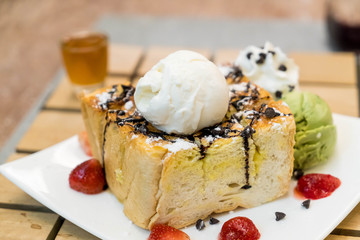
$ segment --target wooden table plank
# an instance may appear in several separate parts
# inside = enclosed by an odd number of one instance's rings
[[[70,82],[67,77],[64,77],[61,81],[58,86],[53,93],[49,98],[45,105],[46,108],[55,109],[63,109],[76,110],[80,110],[80,102],[73,92],[72,89]],[[129,85],[130,83],[129,77],[108,76],[105,81],[105,86],[110,86],[116,84],[125,84]]]
[[[356,230],[360,231],[360,202],[344,220],[339,224],[337,228],[345,229]]]
[[[5,177],[1,174],[0,175],[0,193],[1,191],[0,198],[0,203],[3,204],[14,204],[18,205],[18,204],[22,205],[37,206],[43,206],[43,205],[31,197],[19,188]]]
[[[18,187],[9,180],[2,175],[0,173],[0,203],[11,204],[16,204],[34,206],[43,206],[43,205],[31,197]],[[8,162],[27,156],[29,154],[12,154],[7,161]]]
[[[149,48],[146,52],[146,54],[137,72],[137,76],[142,76],[149,70],[160,60],[170,54],[178,50],[186,49],[189,50],[195,51],[203,55],[208,58],[210,58],[211,54],[210,50],[204,49],[194,49],[190,48],[174,47],[154,46]]]
[[[84,230],[73,224],[69,221],[65,220],[58,234],[55,239],[56,240],[97,240],[100,238],[98,238]]]
[[[17,147],[18,150],[25,151],[37,151],[46,148],[64,140],[72,136],[77,134],[85,129],[83,122],[82,117],[80,112],[73,112],[55,111],[45,110],[40,112],[29,129],[21,140]]]
[[[10,155],[6,161],[7,162],[9,162],[20,159],[21,158],[28,156],[30,154],[22,153],[14,153]]]
[[[71,109],[80,109],[80,103],[73,91],[71,84],[67,77],[64,77],[60,82],[59,84],[47,101],[45,105],[46,108]]]
[[[227,63],[233,63],[236,59],[239,53],[240,49],[218,49],[214,54],[214,58],[213,60],[215,64],[219,65]]]
[[[337,235],[330,235],[324,239],[327,240],[359,240],[360,238],[360,237],[345,236]]]
[[[42,240],[46,239],[50,232],[58,217],[56,214],[24,211],[4,209],[0,209],[0,239],[9,240]]]
[[[143,53],[143,48],[139,46],[130,45],[116,44],[111,44],[109,50],[109,65],[108,72],[112,74],[132,75]]]
[[[135,88],[137,85],[137,84],[141,77],[139,76],[138,76],[134,78],[132,82],[132,84]]]
[[[305,84],[301,84],[299,88],[303,91],[309,91],[317,94],[327,102],[333,112],[346,115],[357,117],[359,116],[358,107],[358,92],[356,86],[346,86],[348,87],[340,86],[332,86],[316,84],[316,85]]]
[[[300,82],[325,83],[334,83],[356,85],[357,81],[356,74],[356,62],[355,55],[352,53],[295,53],[295,52],[288,55],[294,59],[296,64],[300,67]]]
[[[105,82],[105,86],[111,86],[117,84],[130,85],[130,78],[128,77],[122,77],[111,76],[107,77],[107,78]]]

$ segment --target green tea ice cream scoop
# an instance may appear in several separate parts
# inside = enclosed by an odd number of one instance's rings
[[[330,157],[334,150],[336,142],[336,129],[333,123],[331,110],[325,101],[315,94],[308,92],[292,92],[285,95],[282,100],[288,104],[294,116],[296,124],[296,130],[294,152],[294,169],[307,169],[324,162]]]

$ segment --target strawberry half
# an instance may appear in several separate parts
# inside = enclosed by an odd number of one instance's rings
[[[84,162],[74,168],[70,174],[69,179],[69,183],[71,188],[77,191],[88,194],[94,194],[102,192],[104,188],[106,183],[103,169],[99,162],[95,159],[91,159]]]
[[[148,240],[190,240],[190,237],[185,233],[180,230],[174,228],[166,225],[160,224],[156,224],[151,230],[151,232],[148,238]]]
[[[225,222],[223,226],[219,235],[218,240],[255,240],[259,239],[261,235],[260,234],[258,230],[254,224],[251,220],[245,217],[235,217]]]
[[[84,131],[78,134],[78,140],[81,147],[86,154],[91,157],[92,155],[93,157],[92,152],[88,138],[88,135],[86,131]]]

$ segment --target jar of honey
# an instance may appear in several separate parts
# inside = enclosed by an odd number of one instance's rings
[[[101,33],[87,32],[80,32],[66,37],[61,42],[61,49],[64,63],[69,79],[74,87],[75,93],[78,93],[84,90],[87,91],[91,91],[104,85],[104,81],[107,74],[108,50],[108,40],[107,36]]]

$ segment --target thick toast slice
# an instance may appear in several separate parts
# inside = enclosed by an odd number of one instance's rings
[[[156,129],[137,112],[133,100],[133,88],[125,86],[115,86],[110,89],[104,89],[82,97],[82,108],[85,122],[94,154],[103,163],[109,188],[124,205],[124,213],[137,225],[146,229],[157,223],[163,223],[178,228],[184,227],[206,217],[212,213],[232,210],[238,207],[253,207],[275,199],[283,195],[288,191],[293,167],[293,154],[295,123],[288,107],[280,101],[276,103],[266,91],[250,83],[246,79],[238,83],[229,85],[231,97],[227,114],[221,123],[188,136],[169,135]]]

